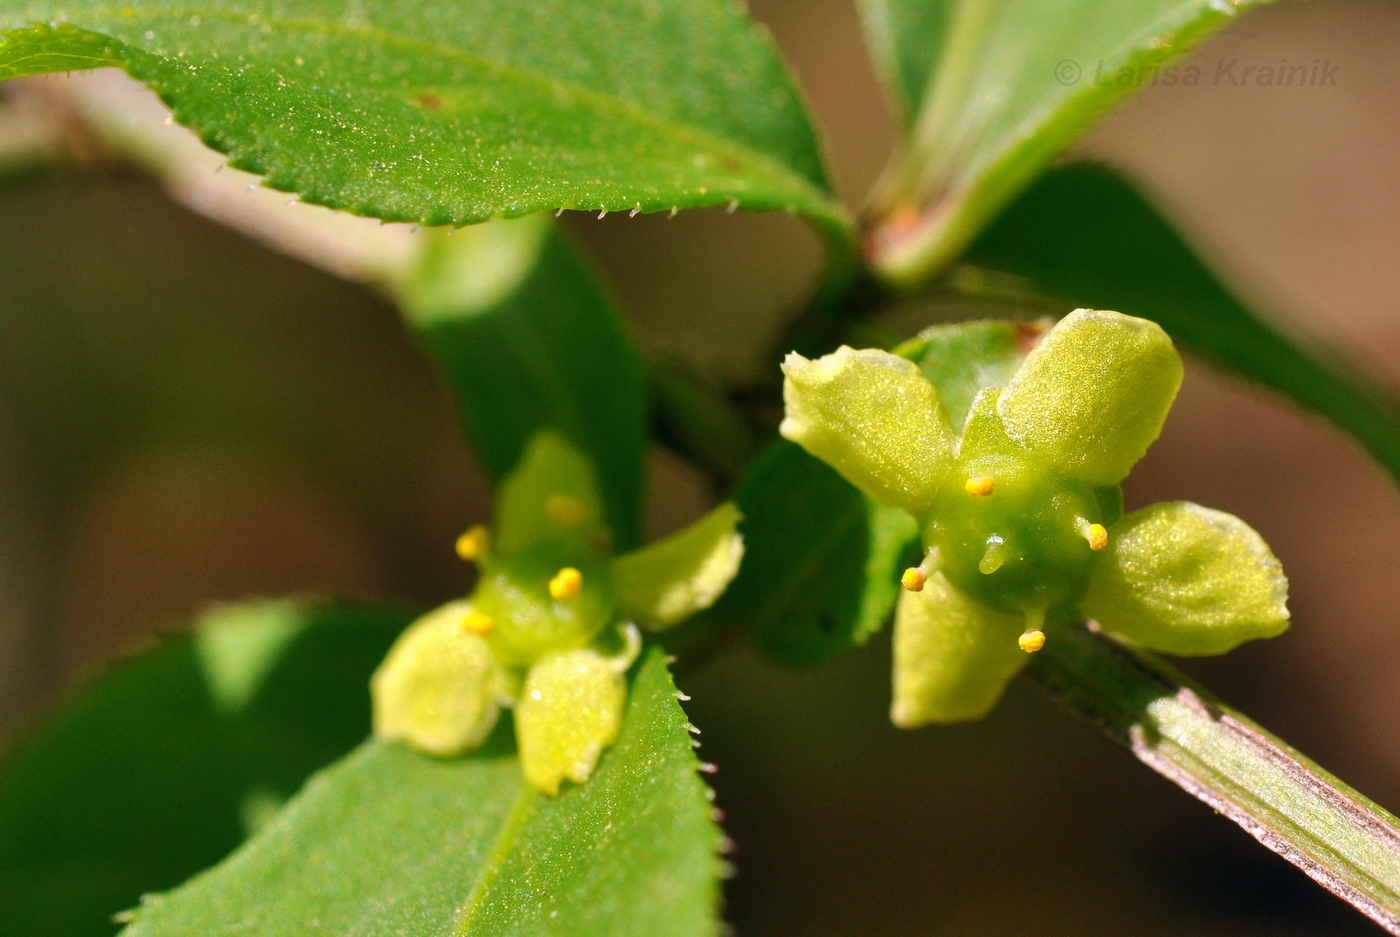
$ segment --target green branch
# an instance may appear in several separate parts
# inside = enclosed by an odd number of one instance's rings
[[[1075,624],[1057,629],[1026,673],[1063,705],[1093,722],[1110,738],[1130,748],[1139,760],[1242,827],[1261,843],[1303,870],[1308,876],[1364,913],[1391,934],[1400,934],[1400,821],[1242,714],[1235,711],[1152,655],[1125,647]]]

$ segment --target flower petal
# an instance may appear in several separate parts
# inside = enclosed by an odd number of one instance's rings
[[[998,411],[1008,434],[1023,446],[1052,460],[1063,473],[1100,486],[1119,483],[1157,437],[1183,378],[1182,362],[1165,332],[1153,322],[1112,312],[1078,309],[1050,330],[1022,364],[999,398]]]
[[[894,698],[890,717],[897,726],[911,728],[930,723],[948,723],[981,718],[996,704],[1010,680],[1030,659],[1017,645],[1026,620],[984,607],[953,587],[940,572],[929,577],[920,592],[903,592],[897,606],[894,636]]]
[[[653,630],[662,630],[713,604],[737,573],[744,550],[743,539],[736,529],[742,515],[733,503],[725,502],[689,527],[645,548],[619,557],[612,564],[614,589],[620,612]]]
[[[1155,504],[1126,516],[1109,528],[1109,544],[1096,563],[1083,609],[1107,631],[1152,649],[1179,655],[1221,654],[1248,640],[1277,636],[1288,628],[1287,583],[1280,564],[1258,533],[1233,515],[1186,502]]]
[[[845,478],[876,501],[922,515],[932,503],[952,461],[954,437],[934,387],[912,362],[876,349],[856,350],[843,346],[835,352],[811,361],[793,352],[784,362],[786,417],[780,428],[781,433],[833,467]]]
[[[616,741],[621,725],[626,695],[626,681],[617,662],[589,647],[545,656],[531,668],[516,706],[515,721],[522,767],[527,781],[538,790],[555,795],[565,778],[580,784],[588,780],[603,750]]]
[[[497,505],[497,550],[502,554],[512,554],[548,543],[596,545],[607,537],[602,503],[593,466],[583,452],[559,433],[552,430],[542,430],[532,437],[516,467],[503,479]]]
[[[379,738],[401,740],[419,750],[438,756],[455,756],[480,746],[497,721],[501,696],[506,694],[507,676],[482,638],[465,630],[463,622],[473,610],[469,602],[452,602],[421,618],[399,637],[371,681],[374,734]]]

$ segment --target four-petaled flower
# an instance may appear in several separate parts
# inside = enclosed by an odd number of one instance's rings
[[[743,551],[737,508],[726,502],[683,531],[643,549],[614,558],[591,463],[560,435],[546,430],[533,437],[516,470],[503,481],[497,502],[495,543],[486,527],[473,527],[458,540],[458,554],[479,566],[480,579],[470,598],[449,603],[418,620],[399,639],[371,681],[375,734],[438,756],[451,757],[478,747],[491,732],[502,706],[512,706],[520,757],[527,782],[552,795],[565,779],[583,784],[620,730],[626,694],[625,673],[640,651],[640,629],[663,631],[713,603],[736,573]]]
[[[1077,310],[1047,332],[1002,387],[988,386],[973,399],[959,437],[936,388],[914,363],[889,352],[844,348],[814,361],[792,353],[784,363],[786,416],[780,431],[832,466],[874,501],[903,508],[919,520],[926,550],[922,564],[907,571],[896,615],[893,720],[903,727],[981,717],[995,704],[1007,683],[1045,643],[1044,623],[1087,615],[1112,635],[1148,648],[1181,655],[1220,654],[1247,640],[1278,635],[1288,627],[1287,585],[1279,563],[1258,534],[1234,516],[1186,502],[1155,504],[1122,517],[1120,482],[1157,437],[1183,377],[1182,362],[1165,333],[1153,322],[1106,311]]]

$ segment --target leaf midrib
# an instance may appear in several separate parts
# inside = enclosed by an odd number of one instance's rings
[[[773,175],[788,180],[831,215],[836,205],[811,179],[760,151],[716,135],[710,130],[669,117],[659,117],[635,103],[614,95],[546,74],[524,69],[452,46],[392,32],[381,26],[361,26],[329,21],[258,14],[259,26],[248,23],[246,15],[191,5],[181,5],[180,19],[191,14],[227,22],[231,26],[261,32],[261,24],[340,38],[361,37],[413,53],[427,53],[554,94],[569,96],[603,113],[625,118],[639,125],[716,152],[746,160]],[[123,6],[123,18],[138,19],[142,16],[169,19],[177,18],[170,11],[146,6]],[[96,7],[90,16],[110,21],[118,16],[111,7]],[[143,53],[172,63],[170,55],[141,49]],[[91,30],[124,45],[129,44],[96,28]],[[124,17],[124,10],[133,10],[134,17]],[[435,85],[413,85],[417,88],[443,87]]]
[[[520,831],[528,820],[541,795],[526,784],[522,784],[522,789],[496,835],[469,894],[463,909],[454,925],[453,933],[459,937],[468,937],[487,902],[491,891],[505,864],[509,851],[514,847]]]

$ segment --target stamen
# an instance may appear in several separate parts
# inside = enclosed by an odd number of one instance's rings
[[[985,475],[979,475],[967,479],[964,486],[966,493],[971,496],[980,497],[992,494],[995,489],[995,481],[993,477]]]
[[[487,614],[477,611],[473,611],[465,616],[462,622],[462,626],[467,632],[478,635],[484,635],[490,632],[494,627],[494,620]]]
[[[458,556],[465,561],[472,562],[478,561],[489,552],[491,545],[491,537],[490,530],[483,524],[476,524],[471,527],[458,538],[455,545]]]
[[[552,598],[561,601],[572,600],[580,595],[583,585],[583,577],[578,569],[571,567],[563,567],[549,582],[548,589]]]
[[[1109,538],[1107,530],[1102,524],[1088,522],[1085,518],[1076,518],[1076,523],[1079,533],[1087,540],[1091,550],[1100,551],[1107,547]]]
[[[941,554],[937,546],[929,548],[924,560],[919,566],[906,569],[901,578],[901,583],[907,591],[922,591],[929,577],[941,568]]]
[[[987,548],[978,564],[979,571],[985,575],[989,575],[1000,569],[1005,561],[1007,552],[1007,548],[1002,537],[995,534],[987,539]]]
[[[585,505],[577,499],[568,495],[556,492],[548,496],[545,503],[545,513],[548,519],[564,527],[576,527],[585,520],[587,513]]]
[[[1043,648],[1046,641],[1046,637],[1042,630],[1046,615],[1046,608],[1032,608],[1025,611],[1026,629],[1018,639],[1018,646],[1024,652],[1029,654],[1037,652]]]

